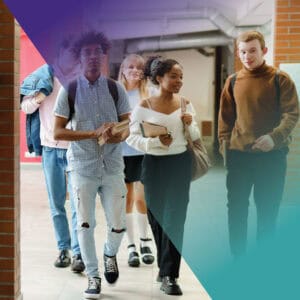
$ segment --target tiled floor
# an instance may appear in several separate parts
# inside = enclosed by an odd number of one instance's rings
[[[53,266],[57,253],[54,236],[48,205],[43,173],[40,165],[21,165],[21,262],[22,268],[21,279],[23,298],[25,300],[72,300],[83,299],[82,294],[87,285],[87,280],[85,275],[81,275],[73,274],[69,268],[63,269],[58,269]],[[116,285],[110,287],[103,279],[102,291],[100,299],[123,300],[152,300],[157,299],[206,300],[211,299],[185,262],[182,263],[180,282],[184,295],[179,297],[166,296],[160,290],[160,284],[156,283],[155,280],[157,273],[157,269],[155,265],[149,266],[143,265],[139,268],[129,268],[127,265],[127,257],[126,246],[124,242],[121,248],[118,258],[120,273],[120,277]],[[96,229],[96,237],[98,248],[98,254],[100,258],[102,257],[102,247],[105,234],[105,229],[102,225],[103,215],[100,205],[97,206],[97,219],[99,223]],[[102,265],[102,258],[100,261],[100,270],[103,270]]]

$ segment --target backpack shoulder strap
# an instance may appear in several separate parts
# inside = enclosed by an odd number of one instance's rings
[[[115,81],[116,80],[110,79],[112,78],[107,78],[107,82],[109,91],[114,101],[115,105],[116,106],[117,106],[118,98],[118,92],[117,85]]]
[[[275,80],[276,97],[276,100],[279,105],[280,103],[280,86],[279,79],[280,69],[276,69]]]
[[[233,101],[234,99],[234,86],[236,81],[237,75],[237,73],[233,73],[235,74],[231,75],[230,80],[230,84],[229,88],[230,96],[231,94]]]
[[[280,102],[280,88],[279,79],[280,69],[278,69],[276,70],[275,79],[275,84],[276,94],[276,98],[278,105]],[[236,81],[237,75],[237,73],[236,73],[232,75],[231,74],[229,90],[231,96],[235,103],[234,96],[234,86]]]
[[[70,121],[75,111],[75,102],[77,86],[77,80],[75,80],[71,82],[68,87],[68,100],[70,111],[69,119]],[[117,105],[118,99],[118,91],[116,82],[113,79],[107,78],[107,82],[109,90],[110,93],[114,101],[115,106]]]
[[[68,120],[72,120],[71,119],[75,111],[75,102],[77,86],[77,80],[75,80],[71,82],[70,83],[68,86],[68,101],[70,112]]]
[[[231,75],[230,79],[229,92],[233,101],[233,106],[235,117],[236,115],[236,104],[234,94],[234,86],[236,81],[237,75],[237,73],[233,73],[235,74]]]

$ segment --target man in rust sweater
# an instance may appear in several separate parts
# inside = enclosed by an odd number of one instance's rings
[[[231,252],[236,257],[245,253],[247,238],[247,223],[249,198],[252,188],[257,211],[257,239],[261,241],[274,232],[276,221],[283,192],[286,173],[286,160],[290,135],[298,120],[299,115],[298,98],[294,83],[287,74],[267,65],[264,60],[264,56],[267,52],[263,35],[256,31],[248,31],[240,35],[237,40],[237,53],[243,65],[241,70],[227,79],[221,97],[218,128],[218,134],[222,153],[226,161],[227,171],[227,184],[229,237]]]

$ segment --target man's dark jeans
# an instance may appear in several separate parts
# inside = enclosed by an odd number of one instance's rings
[[[240,256],[245,252],[247,240],[247,225],[249,198],[253,186],[253,194],[257,212],[257,240],[260,241],[274,233],[280,204],[282,198],[286,172],[288,148],[284,149],[276,150],[265,153],[250,153],[233,150],[229,150],[227,154],[227,184],[229,238],[231,251],[234,256]]]

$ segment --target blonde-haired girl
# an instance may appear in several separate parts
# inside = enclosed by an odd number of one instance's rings
[[[144,196],[144,188],[140,181],[141,172],[144,153],[141,152],[134,149],[125,142],[124,141],[122,150],[125,164],[125,180],[128,192],[127,194],[126,211],[127,234],[128,244],[128,251],[129,255],[128,262],[129,266],[133,267],[137,267],[140,265],[140,261],[138,251],[135,245],[134,236],[134,221],[133,206],[135,205],[137,212],[137,222],[139,230],[140,240],[140,252],[142,257],[142,261],[146,264],[152,264],[154,260],[154,257],[151,250],[151,240],[148,235],[148,226],[147,209]],[[149,97],[150,92],[147,86],[147,80],[143,75],[145,62],[142,56],[134,54],[129,54],[123,61],[120,68],[118,81],[123,84],[128,94],[131,110],[143,99]]]

